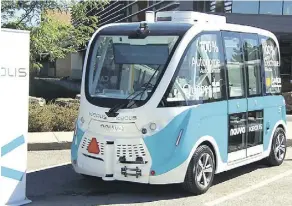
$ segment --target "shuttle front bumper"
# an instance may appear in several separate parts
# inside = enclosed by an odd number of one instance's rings
[[[98,152],[94,153],[90,153],[88,150],[89,145],[92,140],[92,135],[85,133],[79,145],[78,150],[78,154],[76,159],[72,159],[72,165],[75,171],[75,172],[91,176],[101,177],[102,179],[107,181],[114,180],[126,181],[144,183],[149,183],[149,179],[151,171],[151,158],[146,146],[142,138],[120,139],[116,139],[111,141],[107,141],[101,137],[95,137],[98,144]]]

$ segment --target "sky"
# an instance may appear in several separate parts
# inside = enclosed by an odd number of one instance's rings
[[[8,19],[8,21],[10,21],[15,19],[15,20],[21,16],[24,12],[25,11],[21,9],[21,10],[16,11],[14,16]],[[34,17],[32,21],[32,26],[37,26],[37,24],[35,23],[38,18],[39,17]],[[2,24],[7,22],[7,21],[3,21],[3,19],[1,19],[1,25],[4,25]]]

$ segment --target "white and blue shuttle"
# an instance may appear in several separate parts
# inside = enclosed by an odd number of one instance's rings
[[[286,108],[284,99],[281,94],[280,61],[279,44],[274,34],[263,29],[227,23],[225,17],[194,12],[178,11],[147,13],[146,22],[116,23],[105,25],[97,30],[90,41],[85,58],[82,81],[80,107],[71,149],[72,164],[75,171],[86,176],[100,177],[104,180],[115,180],[154,184],[182,183],[185,189],[195,194],[201,194],[207,191],[211,185],[215,174],[264,159],[271,165],[281,165],[286,155]]]

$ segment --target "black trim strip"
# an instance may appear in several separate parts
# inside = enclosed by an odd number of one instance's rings
[[[115,175],[111,174],[106,174],[105,177],[113,177]]]
[[[91,156],[83,153],[83,155],[89,158],[96,159],[97,160],[104,161],[102,158]]]
[[[114,143],[114,141],[107,141],[106,143],[109,145],[113,145]]]
[[[243,57],[244,61],[244,65],[246,74],[247,86],[247,96],[248,98],[253,97],[258,97],[263,96],[262,81],[262,64],[261,66],[262,59],[260,55],[260,46],[259,41],[258,34],[254,33],[248,33],[240,32],[242,41]],[[245,53],[247,48],[246,47],[244,43],[246,39],[247,41],[248,39],[255,40],[257,45],[257,52],[258,60],[261,62],[252,64],[247,63],[248,60]],[[260,86],[259,91],[257,94],[250,94],[249,89],[250,82],[249,81],[249,71],[248,66],[254,66],[256,70],[258,76],[256,76],[256,85],[258,85]]]
[[[247,91],[246,87],[247,83],[245,69],[244,61],[244,57],[243,44],[241,36],[241,32],[238,32],[226,30],[223,30],[221,31],[222,35],[222,40],[224,52],[224,56],[226,68],[226,74],[228,78],[227,86],[228,90],[228,94],[227,95],[229,100],[236,99],[243,99],[247,98]],[[241,61],[242,62],[236,61],[237,62],[232,62],[231,64],[237,65],[241,68],[239,69],[242,70],[243,76],[241,80],[243,80],[243,95],[239,96],[230,96],[229,83],[229,76],[228,74],[229,72],[227,60],[226,49],[225,44],[224,37],[238,38],[240,46],[240,52],[237,53],[240,53]]]

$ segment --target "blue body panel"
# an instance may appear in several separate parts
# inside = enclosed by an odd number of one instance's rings
[[[77,121],[76,125],[77,129],[76,131],[76,135],[73,136],[73,138],[71,146],[71,160],[74,161],[72,160],[77,160],[78,156],[78,149],[83,136],[85,132],[84,131],[80,129],[79,123]],[[77,142],[77,144],[74,143]]]
[[[241,98],[243,99],[236,99],[228,100],[228,114],[239,113],[246,112],[247,110],[247,99],[245,98]]]
[[[280,120],[286,121],[286,113],[282,96],[267,96],[265,97],[255,97],[251,98],[210,103],[200,105],[200,106],[189,109],[176,116],[167,126],[157,133],[144,139],[146,145],[150,153],[152,160],[152,166],[151,170],[155,171],[157,176],[158,175],[165,173],[181,165],[188,157],[194,146],[200,137],[205,136],[212,136],[215,140],[218,146],[221,158],[224,163],[227,163],[228,153],[228,114],[244,112],[264,109],[264,150],[267,150],[274,125]],[[178,146],[175,145],[180,131],[183,128],[183,134]],[[266,129],[267,124],[269,124],[269,130]],[[281,106],[282,110],[279,113],[279,108]]]
[[[285,106],[283,100],[285,99],[281,96],[267,96],[262,99],[264,99],[263,103],[264,107],[264,130],[265,128],[264,137],[264,150],[267,150],[269,145],[269,141],[272,134],[273,129],[275,125],[279,120],[284,120],[282,121],[286,122],[286,111]]]
[[[264,97],[250,97],[252,98],[248,98],[248,103],[247,101],[248,107],[247,105],[248,111],[261,110],[264,108]]]
[[[145,138],[144,140],[152,158],[152,167],[151,169],[155,171],[157,175],[165,173],[175,168],[184,162],[188,157],[193,147],[200,137],[207,135],[214,137],[219,148],[221,159],[226,162],[227,160],[227,101],[221,101],[223,102],[207,103],[187,110],[177,116],[164,128],[159,132],[151,136]],[[183,133],[178,146],[175,145],[180,131],[183,128]]]

